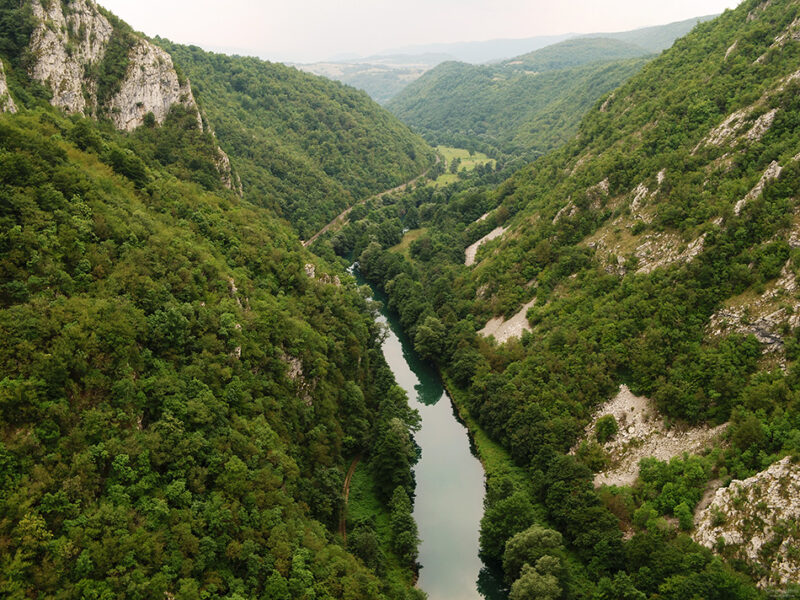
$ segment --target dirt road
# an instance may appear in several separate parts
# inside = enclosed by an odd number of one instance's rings
[[[354,207],[365,203],[371,200],[381,198],[386,195],[405,190],[427,176],[433,166],[419,176],[411,180],[396,187],[367,198],[355,204],[341,213],[319,231],[306,241],[302,242],[304,247],[308,247],[320,236],[339,224],[343,225],[346,221],[349,214]],[[437,155],[434,165],[438,165],[441,158]]]
[[[346,545],[346,521],[347,505],[349,498],[349,494],[352,477],[355,471],[357,466],[361,459],[361,455],[357,455],[353,460],[345,477],[343,488],[344,506],[340,517],[339,532],[343,539]]]

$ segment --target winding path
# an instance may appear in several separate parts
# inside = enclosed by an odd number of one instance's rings
[[[342,537],[345,544],[347,540],[346,525],[347,503],[348,505],[350,487],[352,478],[357,466],[361,459],[361,455],[357,455],[353,460],[345,477],[343,488],[344,506],[341,512],[339,527],[339,533]]]
[[[356,207],[374,199],[379,199],[386,195],[404,190],[413,185],[420,180],[426,177],[433,167],[439,164],[441,160],[437,153],[435,163],[419,176],[405,183],[393,188],[364,199],[345,210],[337,216],[335,218],[307,240],[302,242],[303,247],[308,247],[319,237],[337,225],[345,223],[350,212]]]

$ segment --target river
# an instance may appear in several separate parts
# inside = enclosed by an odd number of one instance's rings
[[[421,458],[415,468],[416,492],[414,514],[422,541],[419,549],[420,577],[418,586],[428,594],[430,600],[502,600],[507,597],[493,572],[486,568],[479,557],[479,528],[485,491],[485,477],[482,465],[476,456],[467,429],[457,418],[451,401],[436,371],[417,356],[393,315],[384,309],[379,320],[389,324],[389,333],[383,345],[383,353],[399,385],[408,393],[410,405],[421,413],[422,426],[415,438],[422,450]],[[386,302],[385,298],[373,290],[376,299]]]

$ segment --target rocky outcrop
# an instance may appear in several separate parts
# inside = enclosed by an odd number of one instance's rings
[[[498,227],[470,246],[465,251],[465,265],[470,266],[474,265],[478,249],[485,243],[502,236],[506,232],[507,228],[503,227]]]
[[[37,24],[31,38],[30,48],[34,59],[30,72],[32,78],[46,85],[53,93],[52,104],[70,113],[93,114],[96,103],[96,83],[87,75],[93,66],[102,61],[109,41],[113,32],[113,25],[99,12],[92,0],[73,0],[65,6],[58,0],[41,1],[33,0],[32,5]]]
[[[800,529],[797,524],[800,514],[800,467],[788,457],[771,466],[766,470],[748,479],[732,481],[728,487],[719,489],[708,507],[698,513],[693,538],[700,544],[751,565],[758,575],[760,587],[777,586],[800,582]]]
[[[16,106],[11,96],[7,84],[3,64],[0,59],[0,113],[6,112],[15,113],[17,110]]]
[[[478,333],[486,337],[492,336],[500,344],[504,343],[513,338],[521,338],[523,331],[530,331],[531,327],[527,317],[528,310],[533,307],[535,303],[535,299],[527,303],[513,316],[507,320],[502,317],[496,317],[488,321],[486,326]]]
[[[595,474],[594,485],[633,485],[639,476],[639,461],[650,456],[665,461],[685,453],[697,453],[708,447],[724,432],[726,424],[713,428],[704,427],[667,429],[653,401],[648,398],[634,395],[626,385],[622,385],[617,395],[597,410],[581,441],[595,439],[598,420],[607,415],[613,415],[620,431],[602,445],[609,459],[608,467]],[[574,454],[581,442],[569,451]]]
[[[119,86],[119,90],[108,102],[106,106],[98,106],[96,69],[104,60],[115,28],[92,0],[71,0],[66,3],[56,0],[33,0],[32,5],[37,24],[31,38],[30,50],[34,58],[30,71],[32,78],[47,86],[53,95],[50,103],[72,114],[78,113],[90,116],[107,113],[118,129],[129,131],[143,124],[145,115],[152,112],[157,123],[162,124],[173,104],[182,104],[197,113],[198,128],[202,128],[202,121],[188,81],[180,81],[169,54],[145,39],[134,35],[135,42],[129,50],[127,71]]]
[[[738,201],[734,208],[734,213],[738,216],[749,201],[756,199],[762,194],[764,189],[769,182],[779,177],[782,171],[782,168],[777,161],[773,161],[769,166],[756,185],[742,200]]]
[[[128,69],[119,91],[109,102],[110,117],[118,129],[130,131],[143,124],[145,115],[152,113],[157,123],[163,123],[173,105],[180,104],[197,114],[198,128],[202,130],[202,121],[195,101],[188,80],[180,81],[169,54],[146,40],[139,40],[130,51]]]
[[[48,87],[53,94],[51,104],[69,113],[90,116],[107,115],[119,130],[132,131],[143,124],[147,115],[152,114],[157,124],[162,124],[173,106],[181,104],[196,115],[198,129],[204,130],[203,121],[188,80],[180,78],[168,53],[144,38],[131,33],[132,44],[128,50],[126,70],[112,97],[100,105],[96,74],[105,59],[116,28],[91,0],[32,0],[33,13],[37,23],[31,38],[30,49],[34,58],[30,71],[31,77]],[[215,162],[223,184],[241,195],[241,183],[232,168],[229,157],[218,147]],[[0,67],[0,111],[12,111],[16,108],[8,93]]]
[[[730,300],[709,319],[708,331],[713,336],[727,335],[733,332],[753,335],[760,341],[764,353],[782,352],[784,348],[783,339],[786,331],[790,331],[800,326],[800,303],[797,299],[798,282],[789,260],[784,266],[778,279],[768,285],[766,290],[756,298],[745,295]]]

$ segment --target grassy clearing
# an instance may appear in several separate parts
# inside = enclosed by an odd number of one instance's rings
[[[404,236],[400,243],[388,249],[393,252],[399,252],[406,256],[406,258],[410,258],[409,251],[411,243],[421,237],[427,232],[427,228],[420,228],[422,229],[409,230]]]
[[[494,169],[496,165],[496,160],[490,158],[485,154],[477,152],[470,154],[469,150],[443,146],[438,146],[437,151],[443,156],[445,168],[445,173],[439,176],[434,182],[435,187],[442,187],[454,183],[458,181],[458,175],[448,172],[454,160],[459,159],[460,163],[457,170],[470,172],[480,165],[490,164]]]
[[[408,571],[402,567],[397,557],[390,547],[391,530],[388,510],[381,503],[376,492],[374,483],[368,466],[362,461],[356,469],[351,480],[349,499],[347,507],[347,529],[351,530],[353,523],[362,520],[374,519],[375,529],[379,539],[382,550],[387,559],[387,571],[384,577],[387,581],[403,586],[408,585]]]

